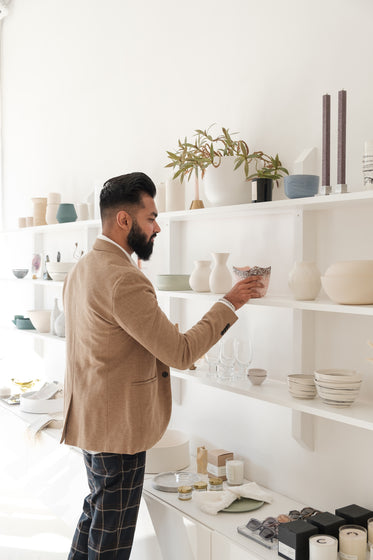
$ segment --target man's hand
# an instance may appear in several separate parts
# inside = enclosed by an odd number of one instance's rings
[[[236,283],[233,287],[224,297],[226,299],[234,305],[236,310],[240,308],[252,298],[256,298],[261,297],[260,294],[259,289],[264,287],[261,276],[250,276]]]

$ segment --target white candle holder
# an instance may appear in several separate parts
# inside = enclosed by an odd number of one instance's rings
[[[319,192],[318,194],[322,196],[325,195],[330,195],[332,192],[332,188],[329,184],[328,186],[324,185],[319,188]]]
[[[338,184],[331,190],[333,190],[333,194],[339,194],[348,193],[348,188],[347,184]]]

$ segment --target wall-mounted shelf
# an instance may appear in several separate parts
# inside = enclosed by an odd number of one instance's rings
[[[286,407],[296,411],[343,423],[373,431],[373,407],[371,402],[367,402],[360,400],[355,401],[350,407],[342,408],[335,407],[324,404],[318,397],[311,399],[295,399],[289,393],[286,383],[276,380],[266,379],[262,385],[258,386],[254,386],[246,379],[232,381],[227,383],[208,376],[205,368],[198,368],[192,372],[171,369],[172,376],[178,378],[196,382],[208,386],[213,387],[245,396],[254,399]]]
[[[101,220],[78,220],[74,222],[61,223],[38,226],[29,227],[21,228],[16,228],[12,230],[1,231],[0,234],[4,235],[17,233],[24,234],[40,234],[56,232],[62,232],[91,229],[92,228],[101,228]]]
[[[286,296],[267,296],[262,298],[252,299],[246,305],[253,306],[257,306],[285,308],[300,310],[326,312],[369,316],[373,316],[373,305],[346,305],[336,304],[329,300],[320,299],[312,301],[298,301]],[[188,299],[196,301],[203,300],[213,303],[225,294],[213,294],[209,292],[199,293],[191,291],[168,291],[158,290],[157,293],[160,296],[164,295],[171,298]]]
[[[28,329],[18,329],[15,327],[10,327],[15,334],[26,337],[39,339],[43,340],[47,342],[57,343],[61,344],[61,343],[65,344],[66,339],[63,337],[59,337],[55,335],[48,333],[41,333],[36,330]]]

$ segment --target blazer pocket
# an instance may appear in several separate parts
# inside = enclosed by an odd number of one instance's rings
[[[134,381],[130,384],[133,386],[138,386],[147,385],[156,382],[158,378],[157,375],[156,375],[151,378],[144,380],[138,381]]]

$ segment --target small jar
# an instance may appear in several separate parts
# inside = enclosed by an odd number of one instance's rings
[[[223,482],[221,478],[209,478],[208,489],[211,491],[219,491],[223,490]]]
[[[206,491],[207,489],[207,482],[203,481],[196,481],[193,486],[193,490],[197,492]]]
[[[192,487],[190,486],[180,486],[178,489],[178,498],[185,501],[190,500],[192,497]]]

